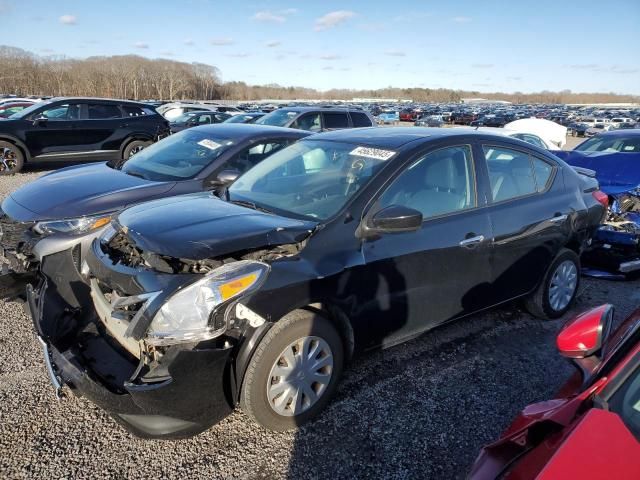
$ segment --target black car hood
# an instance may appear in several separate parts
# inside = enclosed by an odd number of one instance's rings
[[[12,193],[11,198],[18,204],[34,213],[32,220],[46,220],[76,217],[118,210],[129,204],[136,203],[150,197],[162,194],[174,187],[175,182],[155,182],[132,176],[109,167],[104,163],[81,165],[65,168],[39,178]]]
[[[126,232],[135,245],[144,251],[179,258],[198,260],[226,255],[231,253],[277,245],[296,243],[307,238],[317,225],[315,222],[298,220],[258,211],[220,200],[208,192],[162,199],[138,205],[125,210],[117,217],[117,221]]]

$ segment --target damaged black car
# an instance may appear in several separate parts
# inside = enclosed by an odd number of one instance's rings
[[[356,353],[395,345],[444,323],[507,301],[522,298],[529,311],[542,318],[559,317],[569,308],[579,286],[579,257],[604,214],[596,180],[579,173],[546,151],[512,138],[452,129],[374,128],[331,132],[309,137],[276,153],[245,173],[220,198],[208,192],[157,200],[131,207],[115,217],[81,262],[70,250],[43,257],[41,284],[28,288],[28,302],[52,382],[60,392],[69,389],[90,399],[137,436],[160,438],[186,437],[205,430],[238,406],[265,428],[282,431],[301,425],[322,411],[332,397],[346,362]]]

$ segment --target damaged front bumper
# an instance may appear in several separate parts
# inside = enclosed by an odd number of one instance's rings
[[[36,288],[29,286],[27,290],[28,305],[38,338],[42,346],[49,375],[58,396],[66,385],[74,394],[85,397],[107,412],[119,423],[138,436],[148,438],[184,438],[202,432],[229,414],[234,408],[229,383],[230,358],[234,345],[233,340],[222,337],[198,344],[189,344],[167,348],[152,363],[143,355],[136,357],[106,328],[91,300],[91,288],[75,267],[69,250],[45,258],[42,265],[43,279]]]

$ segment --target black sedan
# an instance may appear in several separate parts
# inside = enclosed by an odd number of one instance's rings
[[[223,123],[230,118],[232,118],[232,115],[225,113],[206,110],[201,111],[193,111],[187,112],[173,119],[170,123],[170,129],[171,133],[176,133],[185,129],[203,125]]]
[[[44,258],[40,287],[28,289],[29,305],[54,385],[59,390],[66,384],[112,414],[116,420],[136,434],[148,437],[182,437],[199,433],[225,416],[239,403],[245,412],[268,429],[285,430],[302,424],[323,410],[334,392],[345,363],[357,352],[394,345],[447,322],[512,299],[523,298],[530,311],[543,318],[560,316],[569,308],[579,285],[579,256],[604,214],[594,179],[582,176],[550,153],[517,140],[477,132],[412,128],[343,130],[312,136],[278,152],[244,174],[220,198],[208,193],[162,199],[135,206],[119,214],[92,247],[81,265],[70,250]]]
[[[2,284],[13,285],[11,290],[21,293],[20,278],[37,270],[39,260],[43,257],[78,244],[83,255],[93,239],[118,210],[143,201],[187,193],[211,190],[229,183],[242,173],[276,151],[309,134],[303,131],[274,127],[237,124],[233,125],[213,125],[194,128],[171,136],[138,153],[123,164],[98,163],[68,167],[41,177],[15,191],[3,201],[0,212],[0,251],[10,261],[11,269],[0,276]]]

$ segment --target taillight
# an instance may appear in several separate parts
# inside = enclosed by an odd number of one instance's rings
[[[599,190],[595,190],[597,191],[592,192],[593,197],[606,208],[608,208],[609,204],[609,199],[607,194]]]

